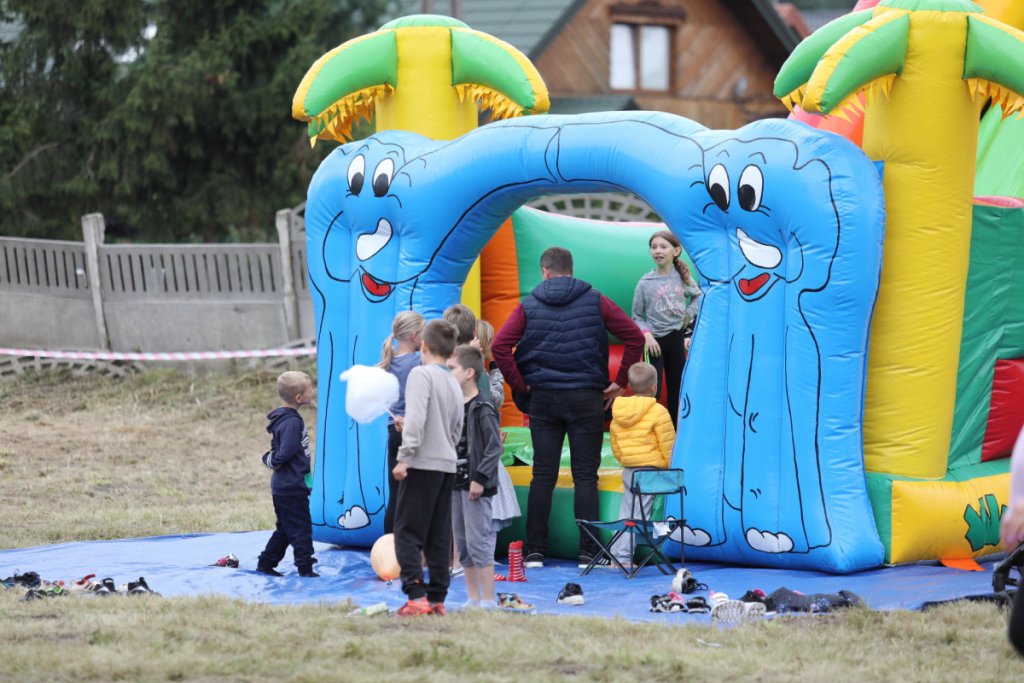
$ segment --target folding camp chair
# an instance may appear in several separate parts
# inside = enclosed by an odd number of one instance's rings
[[[662,551],[662,546],[668,538],[686,523],[683,515],[684,473],[683,469],[644,469],[634,471],[630,489],[633,495],[633,509],[630,518],[609,522],[576,519],[577,525],[596,545],[597,551],[581,575],[587,575],[602,558],[606,558],[628,578],[634,578],[643,567],[653,563],[664,574],[675,574],[676,568]],[[629,569],[619,562],[612,552],[615,543],[626,533],[632,537],[631,548],[646,547],[649,551],[638,564]],[[668,517],[665,512],[670,496],[678,496],[678,519]],[[643,501],[647,498],[653,498],[650,515],[646,512]],[[601,541],[602,531],[612,533],[607,543]],[[681,562],[683,551],[680,543]]]

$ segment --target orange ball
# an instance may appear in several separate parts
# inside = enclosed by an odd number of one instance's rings
[[[393,534],[385,534],[375,542],[371,550],[370,557],[371,565],[374,571],[381,580],[390,581],[400,577],[400,566],[397,559]]]

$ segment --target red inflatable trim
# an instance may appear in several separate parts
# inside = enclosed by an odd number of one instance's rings
[[[1008,456],[1012,450],[1016,439],[1024,423],[1024,358],[1002,359],[996,361],[989,415],[982,451],[982,460],[986,461]]]

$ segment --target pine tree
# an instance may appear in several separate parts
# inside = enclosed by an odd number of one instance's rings
[[[9,42],[0,44],[0,234],[69,236],[78,233],[79,215],[97,207],[92,198],[100,192],[100,184],[88,168],[95,160],[95,132],[117,99],[124,68],[118,60],[141,46],[145,0],[98,0],[87,3],[67,3],[60,0],[2,0],[0,14]]]
[[[273,211],[302,202],[309,177],[329,147],[310,151],[303,126],[290,118],[291,97],[310,63],[329,48],[376,27],[382,0],[151,0],[108,0],[86,3],[81,11],[69,12],[56,0],[30,2],[4,0],[2,7],[23,26],[8,53],[19,55],[17,65],[4,53],[0,87],[0,174],[0,233],[54,236],[77,236],[79,215],[96,210],[105,214],[110,232],[141,240],[164,241],[262,239],[273,233]],[[65,53],[75,54],[89,43],[102,67],[67,72]],[[72,86],[53,91],[57,75]],[[55,33],[59,35],[34,51],[30,47]]]

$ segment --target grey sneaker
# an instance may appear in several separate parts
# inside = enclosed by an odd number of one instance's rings
[[[544,556],[540,553],[529,553],[524,558],[523,564],[525,568],[544,568]]]

